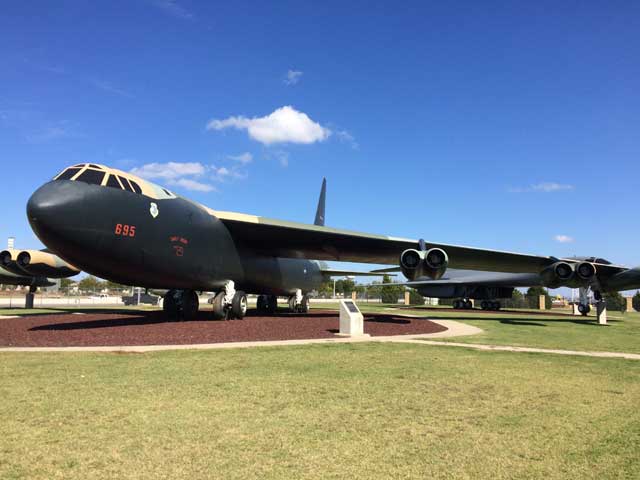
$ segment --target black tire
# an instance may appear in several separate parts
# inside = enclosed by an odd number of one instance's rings
[[[247,308],[247,298],[245,293],[241,291],[237,291],[234,296],[232,302],[231,313],[232,311],[233,318],[239,319],[243,319],[246,314]]]
[[[297,311],[295,300],[295,296],[290,296],[288,302],[289,311],[292,313],[296,313]]]
[[[579,304],[578,306],[578,310],[580,314],[586,317],[591,310],[591,307],[588,305]]]
[[[299,310],[300,308],[300,313],[304,313],[305,314],[309,313],[310,307],[309,295],[304,295]]]
[[[267,297],[267,313],[270,314],[275,314],[277,310],[277,301],[278,299],[276,295],[270,295],[268,296]]]
[[[213,299],[212,303],[213,309],[213,317],[218,320],[227,317],[224,309],[224,302],[225,292],[219,292]]]
[[[164,295],[163,306],[163,310],[167,317],[171,320],[177,320],[179,315],[179,310],[178,305],[176,301],[176,290],[170,290]]]
[[[265,313],[267,309],[267,305],[268,301],[266,296],[264,295],[259,295],[257,298],[256,308],[259,313]]]
[[[199,310],[199,298],[196,292],[192,290],[186,290],[182,292],[182,319],[186,321],[192,320],[196,318]]]
[[[465,309],[469,310],[473,308],[473,305],[471,301],[470,300],[466,300],[465,302],[464,300],[464,309]]]
[[[487,309],[488,311],[488,302],[483,300],[481,303],[481,309],[486,311]]]

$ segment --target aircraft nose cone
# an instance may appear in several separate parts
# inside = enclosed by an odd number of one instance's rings
[[[29,199],[27,205],[27,212],[28,220],[37,236],[47,245],[49,240],[55,240],[68,235],[69,229],[73,227],[74,219],[76,220],[83,215],[84,208],[83,203],[83,194],[81,186],[71,182],[62,181],[58,182],[54,181],[41,186]]]

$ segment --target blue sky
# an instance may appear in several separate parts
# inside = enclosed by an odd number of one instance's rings
[[[2,169],[0,239],[15,235],[19,248],[39,247],[23,211],[30,193],[67,165],[82,162],[97,162],[154,176],[156,181],[211,207],[311,223],[322,176],[328,176],[327,223],[332,226],[452,243],[552,255],[596,255],[629,265],[640,264],[636,212],[640,166],[640,4],[634,2],[201,2],[183,0],[131,1],[5,2],[0,20],[0,149]]]

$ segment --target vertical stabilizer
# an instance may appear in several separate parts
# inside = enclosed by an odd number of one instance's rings
[[[320,196],[318,202],[314,225],[323,226],[325,225],[325,209],[326,187],[326,178],[323,178],[322,187],[321,186]]]

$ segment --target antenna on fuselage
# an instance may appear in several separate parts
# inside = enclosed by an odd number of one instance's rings
[[[316,214],[314,222],[314,225],[323,226],[325,225],[325,212],[326,190],[326,178],[323,178],[323,180],[319,198],[317,208]]]

